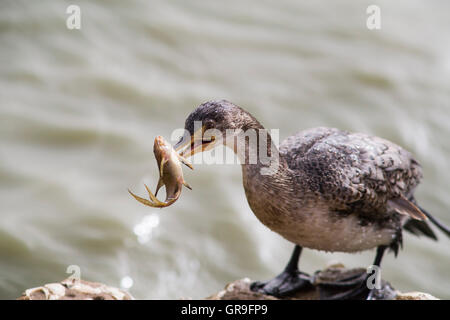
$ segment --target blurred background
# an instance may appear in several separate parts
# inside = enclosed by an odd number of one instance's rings
[[[18,298],[24,289],[65,279],[68,265],[79,265],[82,278],[128,289],[137,299],[203,298],[221,289],[228,282],[245,277],[261,280],[270,278],[279,273],[287,261],[293,246],[258,222],[247,205],[242,185],[241,170],[238,165],[197,165],[194,171],[185,170],[185,177],[195,190],[184,189],[181,199],[172,206],[162,210],[145,207],[130,197],[127,187],[144,196],[143,182],[156,187],[158,172],[152,149],[154,136],[162,135],[169,139],[173,130],[184,126],[185,117],[199,104],[207,100],[225,98],[247,109],[268,128],[280,128],[281,140],[301,129],[317,126],[329,126],[374,134],[392,140],[413,152],[424,168],[424,179],[417,191],[417,198],[424,207],[449,226],[450,136],[450,2],[446,1],[244,1],[17,1],[1,0],[0,10],[0,299]],[[439,232],[440,243],[404,234],[404,249],[396,260],[392,254],[384,260],[382,276],[401,291],[424,291],[441,298],[450,298],[450,241]],[[349,267],[368,266],[372,261],[374,252],[359,254],[334,254],[305,250],[301,260],[302,271],[313,272],[331,261],[340,261]],[[381,7],[381,30],[368,31],[366,9],[371,3]],[[71,3],[81,7],[81,30],[68,30],[66,9]]]

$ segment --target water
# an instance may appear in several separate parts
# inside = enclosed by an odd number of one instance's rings
[[[134,296],[141,299],[193,297],[202,298],[220,290],[227,282],[247,276],[256,279],[267,279],[278,273],[287,261],[293,246],[259,223],[246,204],[239,166],[197,165],[194,173],[185,169],[185,177],[195,190],[184,189],[181,199],[171,207],[161,210],[142,206],[129,196],[127,188],[144,195],[143,182],[155,187],[158,174],[152,150],[153,139],[157,134],[170,138],[173,129],[183,127],[185,118],[196,105],[210,99],[226,98],[246,108],[268,128],[281,128],[281,139],[300,129],[316,126],[331,126],[379,135],[396,142],[413,152],[423,165],[425,178],[417,192],[420,203],[449,226],[450,137],[450,26],[448,1],[378,1],[382,11],[382,30],[369,32],[365,25],[367,1],[314,2],[284,1],[117,1],[76,1],[82,12],[82,30],[67,30],[65,9],[73,1],[1,1],[0,9],[0,299],[17,298],[24,289],[65,278],[68,265],[79,265],[82,278],[128,288]],[[406,235],[404,249],[396,260],[391,254],[384,261],[383,277],[403,291],[419,290],[450,299],[450,241],[441,234],[439,243]],[[323,267],[331,260],[340,260],[348,266],[366,266],[372,261],[374,252],[359,254],[330,254],[305,250],[300,264],[307,273]]]

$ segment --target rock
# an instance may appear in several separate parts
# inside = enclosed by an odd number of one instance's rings
[[[52,283],[39,287],[27,289],[18,300],[133,300],[134,298],[128,293],[119,289],[99,283],[73,279],[74,278],[69,278],[57,283]]]
[[[259,293],[254,292],[250,290],[249,286],[252,281],[248,278],[243,278],[245,279],[238,280],[231,283],[227,284],[223,290],[205,299],[209,300],[278,300],[277,298]]]
[[[439,299],[431,295],[431,294],[419,292],[409,292],[407,293],[400,293],[396,296],[396,300],[439,300]]]
[[[18,300],[133,300],[134,298],[128,293],[122,290],[99,283],[69,278],[58,283],[51,283],[35,288],[27,289]],[[355,287],[355,283],[359,286],[360,281],[364,280],[366,276],[366,270],[361,268],[351,269],[347,269],[341,264],[333,264],[321,271],[316,272],[312,277],[311,285],[289,296],[280,298],[284,300],[317,300],[325,298],[329,298],[343,293]],[[250,290],[250,284],[253,282],[248,278],[244,278],[230,283],[222,290],[217,293],[206,298],[208,300],[279,300],[279,298]],[[437,298],[427,293],[417,292],[401,293],[393,288],[388,282],[381,280],[381,287],[375,296],[375,300],[438,300]]]
[[[316,272],[313,277],[312,285],[301,290],[289,296],[280,298],[284,300],[317,300],[332,297],[346,292],[346,291],[355,287],[354,285],[345,286],[348,283],[353,284],[347,279],[356,279],[356,282],[364,280],[367,274],[365,269],[347,269],[341,264],[334,264],[321,271]],[[279,298],[250,290],[250,285],[252,281],[248,278],[244,278],[233,282],[229,284],[223,290],[205,299],[214,300],[279,300]],[[424,293],[417,292],[407,293],[401,293],[393,288],[388,282],[381,280],[381,287],[376,293],[375,300],[425,300],[438,299],[431,295]],[[366,298],[362,295],[361,299]]]

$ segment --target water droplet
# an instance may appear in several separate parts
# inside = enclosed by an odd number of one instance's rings
[[[151,238],[153,230],[159,225],[160,220],[158,215],[154,214],[151,214],[144,217],[141,222],[134,227],[133,231],[138,238],[138,241],[142,244],[148,242]]]
[[[133,286],[134,282],[132,278],[130,276],[126,276],[122,278],[120,284],[121,288],[125,289],[129,289]]]

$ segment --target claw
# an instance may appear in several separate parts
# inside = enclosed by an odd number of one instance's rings
[[[188,160],[184,157],[177,153],[176,154],[180,161],[192,170],[194,170],[193,166],[190,162],[189,160]]]
[[[138,196],[133,193],[128,189],[128,192],[138,201],[144,204],[145,205],[152,207],[159,207],[156,204],[146,199],[142,198]]]
[[[172,204],[180,197],[182,187],[184,184],[187,188],[192,189],[183,179],[182,167],[181,162],[193,170],[193,167],[191,163],[183,157],[177,154],[170,144],[166,143],[163,138],[163,137],[159,136],[155,138],[153,151],[159,168],[159,178],[156,189],[155,194],[153,194],[146,184],[145,187],[149,195],[149,200],[140,197],[134,194],[128,189],[129,193],[138,201],[148,206],[159,208],[166,207]],[[166,198],[165,202],[161,202],[157,197],[158,192],[162,186],[166,186]]]
[[[149,187],[145,184],[144,185],[148,193],[150,198],[154,203],[156,207],[164,207],[169,205],[168,203],[162,202],[157,199],[155,195],[150,191]]]
[[[144,184],[145,187],[148,193],[150,200],[145,199],[138,196],[133,193],[128,189],[128,192],[138,201],[148,206],[157,208],[161,208],[169,206],[177,200],[179,196],[177,196],[174,198],[168,199],[170,200],[166,202],[162,202],[156,198],[156,197],[151,191],[148,187],[148,186]]]

